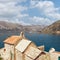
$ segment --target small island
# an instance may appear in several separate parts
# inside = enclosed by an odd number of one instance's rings
[[[17,35],[11,36],[4,40],[4,47],[0,49],[0,60],[54,60],[52,59],[57,60],[58,60],[59,56],[60,56],[60,52],[56,51],[54,50],[56,49],[52,48],[48,51],[50,52],[45,51],[45,46],[44,45],[40,46],[35,46],[37,45],[30,40],[25,37],[23,32],[22,31],[20,35]]]

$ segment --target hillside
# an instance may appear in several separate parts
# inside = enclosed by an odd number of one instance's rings
[[[24,30],[28,32],[28,31],[33,32],[41,32],[41,30],[45,27],[41,25],[31,25],[29,26],[24,26]]]
[[[30,25],[24,26],[21,24],[12,23],[4,21],[0,21],[0,32],[17,32],[18,30],[18,32],[22,31],[29,32],[37,32],[41,31],[41,29],[45,26],[37,25]]]
[[[42,33],[48,33],[57,34],[55,33],[60,34],[60,20],[59,20],[55,22],[49,26],[44,28],[42,31]]]
[[[19,24],[11,23],[3,21],[0,21],[0,32],[9,32],[13,31],[11,32],[21,31],[23,29],[21,29],[23,26]]]

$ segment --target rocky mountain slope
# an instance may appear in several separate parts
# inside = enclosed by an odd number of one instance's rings
[[[21,24],[13,23],[4,21],[0,21],[0,32],[18,32],[22,31],[27,32],[32,32],[30,33],[35,32],[46,33],[50,33],[55,34],[56,33],[60,34],[60,20],[58,21],[57,21],[50,25],[46,27],[47,26],[39,25],[25,25],[25,26]]]
[[[0,32],[3,31],[1,32],[5,32],[9,31],[7,32],[13,31],[14,32],[18,31],[18,32],[22,31],[29,32],[37,32],[42,31],[40,30],[44,27],[40,25],[32,25],[28,26],[30,25],[25,26],[21,24],[12,23],[4,21],[0,21]]]
[[[2,32],[9,31],[16,31],[21,30],[21,29],[23,26],[19,24],[11,23],[3,21],[0,21],[0,31],[4,31]]]
[[[55,22],[49,26],[44,28],[42,31],[42,33],[50,33],[57,34],[55,33],[60,34],[60,20],[59,20]]]

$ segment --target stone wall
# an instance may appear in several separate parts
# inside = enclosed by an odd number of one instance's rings
[[[52,59],[57,60],[58,60],[58,58],[60,55],[60,54],[56,53],[50,53],[51,60],[54,60]]]
[[[0,52],[1,58],[2,56],[4,60],[7,60],[14,59],[14,46],[13,45],[5,44],[5,47],[1,49],[0,48]]]
[[[22,58],[24,58],[22,53],[20,51],[16,50],[16,60],[25,60]]]

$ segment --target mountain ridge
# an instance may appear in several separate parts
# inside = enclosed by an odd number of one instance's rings
[[[48,26],[38,25],[25,25],[25,26],[21,24],[13,23],[4,21],[0,21],[0,31],[5,32],[18,32],[22,31],[27,32],[34,32],[43,33],[56,34],[56,33],[60,34],[60,20],[57,21]]]
[[[25,26],[21,24],[8,22],[4,21],[0,21],[0,31],[5,31],[3,32],[8,31],[17,31],[21,32],[19,31],[31,32],[36,32],[40,31],[43,27],[44,26],[38,25],[25,25]]]
[[[60,20],[57,21],[52,24],[48,26],[43,29],[42,28],[42,33],[49,33],[56,34],[56,33],[60,34]]]

